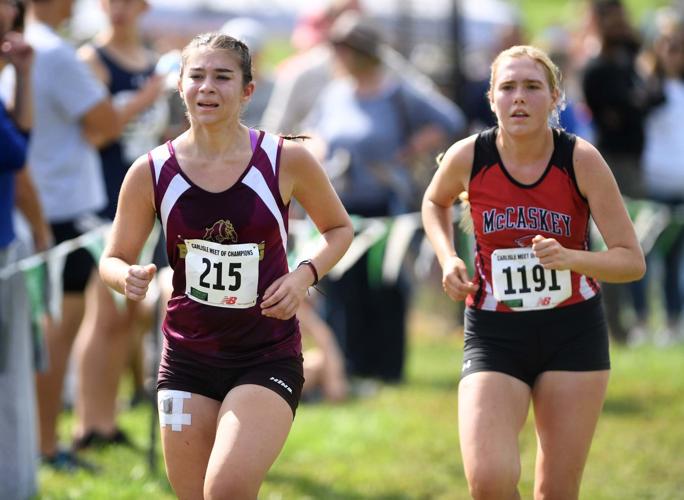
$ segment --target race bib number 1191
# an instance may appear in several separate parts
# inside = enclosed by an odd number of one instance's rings
[[[491,262],[494,298],[515,310],[530,310],[551,308],[567,299],[572,294],[570,270],[548,270],[541,265],[538,258],[533,255],[532,248],[497,249],[492,254]]]

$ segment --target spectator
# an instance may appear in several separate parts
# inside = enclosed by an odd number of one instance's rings
[[[673,214],[684,205],[684,136],[680,124],[681,118],[684,114],[684,22],[671,9],[661,9],[656,15],[656,34],[651,53],[650,79],[664,91],[664,102],[653,109],[646,118],[644,147],[642,159],[644,187],[648,198],[667,205]],[[664,276],[661,282],[664,295],[666,322],[664,328],[655,333],[655,343],[666,346],[680,337],[680,320],[682,307],[681,274],[681,263],[684,246],[684,229],[680,220],[675,220],[666,229],[654,247],[654,254],[662,253],[664,264]],[[641,327],[630,331],[629,344],[636,345],[648,340],[646,326],[648,309],[644,301],[639,319]]]
[[[353,12],[348,12],[336,19],[329,36],[343,77],[333,81],[323,90],[306,123],[323,144],[328,165],[342,157],[347,163],[344,173],[335,179],[335,184],[346,209],[352,214],[364,217],[381,217],[408,212],[418,198],[410,168],[413,160],[433,153],[465,128],[464,119],[459,109],[441,96],[418,92],[388,71],[380,56],[384,42],[380,31],[368,20]],[[405,354],[406,317],[409,295],[409,284],[404,275],[395,283],[386,283],[369,273],[369,257],[365,255],[337,281],[329,281],[325,307],[328,312],[327,319],[337,336],[346,358],[348,371],[351,376],[371,377],[397,383],[402,379]]]
[[[599,54],[589,61],[584,69],[582,88],[586,102],[592,114],[596,144],[612,170],[623,195],[633,198],[643,196],[640,173],[640,163],[644,141],[644,117],[655,99],[648,91],[644,81],[637,72],[636,59],[640,46],[640,40],[630,23],[622,0],[594,0],[592,4],[592,17],[600,43]],[[624,299],[620,296],[630,290],[630,286],[607,284],[604,288],[604,302],[608,322],[612,337],[617,341],[626,342],[627,332],[620,316],[621,304]],[[639,308],[639,297],[643,292],[639,285],[632,285],[631,290],[635,307]]]
[[[37,493],[36,470],[35,402],[32,382],[32,353],[27,296],[22,274],[17,273],[7,277],[0,277],[0,390],[3,396],[0,406],[0,498],[27,499]],[[30,74],[33,57],[33,51],[20,34],[10,30],[18,13],[16,3],[10,0],[0,0],[0,71],[8,64],[14,66],[16,81],[12,110],[9,114],[4,102],[0,99],[0,203],[0,271],[20,257],[26,255],[27,251],[16,238],[12,221],[14,198],[15,175],[26,164],[28,132],[31,126],[31,89]]]
[[[34,48],[36,54],[32,78],[34,94],[34,124],[29,150],[29,164],[46,215],[57,243],[77,236],[100,224],[93,216],[107,205],[106,192],[96,147],[105,144],[119,136],[128,121],[149,105],[150,100],[141,95],[122,109],[114,108],[103,85],[98,81],[87,66],[77,58],[75,49],[56,32],[72,13],[73,0],[32,0],[27,9],[26,39]],[[63,275],[63,295],[61,317],[49,322],[45,336],[48,355],[48,368],[37,376],[37,388],[40,435],[40,450],[44,463],[59,469],[71,470],[86,465],[71,453],[58,447],[57,422],[61,407],[61,397],[67,361],[84,313],[84,291],[94,265],[93,259],[86,249],[78,249],[67,257]]]
[[[168,121],[168,105],[162,93],[163,76],[155,74],[156,55],[145,47],[138,26],[138,20],[148,7],[146,0],[102,0],[102,7],[108,19],[108,26],[92,42],[82,46],[78,53],[79,57],[88,64],[94,74],[108,89],[115,109],[122,113],[137,100],[151,105],[130,119],[117,139],[108,141],[99,148],[99,156],[107,193],[107,205],[98,213],[101,218],[113,221],[122,182],[129,167],[136,158],[155,146],[164,132]],[[151,321],[146,318],[154,314],[141,304],[130,301],[121,309],[116,305],[108,288],[95,275],[86,294],[86,314],[75,348],[77,373],[76,422],[74,428],[73,449],[78,450],[94,445],[130,444],[129,439],[116,423],[116,406],[119,381],[133,350],[142,349],[142,334]]]

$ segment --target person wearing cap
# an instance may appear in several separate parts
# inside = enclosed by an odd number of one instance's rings
[[[328,37],[333,48],[340,75],[325,87],[305,122],[315,139],[323,143],[324,158],[329,168],[340,156],[348,159],[345,172],[337,177],[334,184],[348,213],[367,218],[394,216],[416,208],[420,196],[411,172],[415,160],[432,155],[450,139],[457,137],[465,128],[464,116],[454,104],[440,96],[417,91],[414,86],[399,78],[384,65],[382,58],[386,43],[380,29],[368,19],[351,11],[339,17],[331,28]],[[410,285],[403,274],[396,283],[386,283],[375,273],[369,272],[370,257],[366,254],[338,280],[327,282],[328,293],[326,299],[327,318],[341,343],[350,376],[377,378],[390,382],[398,382],[402,379],[405,354],[406,316]]]
[[[303,122],[321,91],[333,77],[333,50],[327,42],[327,33],[335,19],[346,11],[360,11],[359,0],[333,0],[326,9],[310,10],[300,18],[291,36],[291,44],[296,49],[296,54],[281,63],[277,71],[272,94],[263,115],[262,126],[266,130],[288,134],[296,134],[301,132]]]

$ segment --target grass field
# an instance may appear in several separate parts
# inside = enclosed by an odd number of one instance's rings
[[[456,393],[461,360],[462,336],[438,309],[452,306],[441,303],[420,309],[413,317],[407,380],[403,385],[383,387],[376,396],[337,406],[301,405],[290,438],[261,490],[261,500],[363,500],[419,499],[456,500],[468,498],[458,446]],[[591,500],[684,500],[684,345],[666,349],[643,347],[636,349],[612,348],[613,368],[608,396],[586,469],[581,498]],[[131,436],[141,451],[118,448],[89,452],[84,455],[102,468],[98,474],[60,474],[43,468],[40,472],[41,499],[168,499],[175,498],[166,481],[158,443],[153,469],[147,462],[152,407],[145,406],[124,412],[120,424]],[[540,0],[519,0],[527,27],[533,34],[549,23],[574,20],[580,1]],[[522,498],[531,498],[535,445],[532,414],[520,438],[523,468],[520,487]],[[627,0],[636,21],[650,8],[669,3],[665,0]],[[71,418],[67,415],[60,428],[65,440],[70,432]]]
[[[414,313],[407,381],[404,385],[382,387],[377,395],[338,406],[301,405],[289,441],[262,488],[260,498],[265,500],[314,499],[318,500],[463,499],[468,497],[459,454],[456,420],[457,406],[456,394],[460,365],[462,338],[458,330],[437,313]],[[593,500],[684,499],[684,345],[664,350],[646,347],[636,349],[612,348],[613,368],[608,397],[587,466],[581,498]],[[102,467],[101,473],[67,475],[44,469],[40,471],[41,499],[162,499],[174,498],[165,478],[157,445],[156,474],[149,470],[146,452],[149,442],[150,406],[124,412],[120,423],[143,451],[137,452],[121,448],[89,452],[84,455]],[[531,415],[520,439],[523,461],[521,492],[523,498],[531,498],[535,444]],[[62,426],[63,435],[68,436],[70,423],[67,417]]]

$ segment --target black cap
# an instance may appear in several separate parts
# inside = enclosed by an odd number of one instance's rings
[[[343,45],[377,60],[381,59],[380,55],[381,49],[385,42],[381,32],[368,18],[365,18],[356,12],[350,11],[341,15],[332,25],[329,32],[328,38],[331,43]]]

